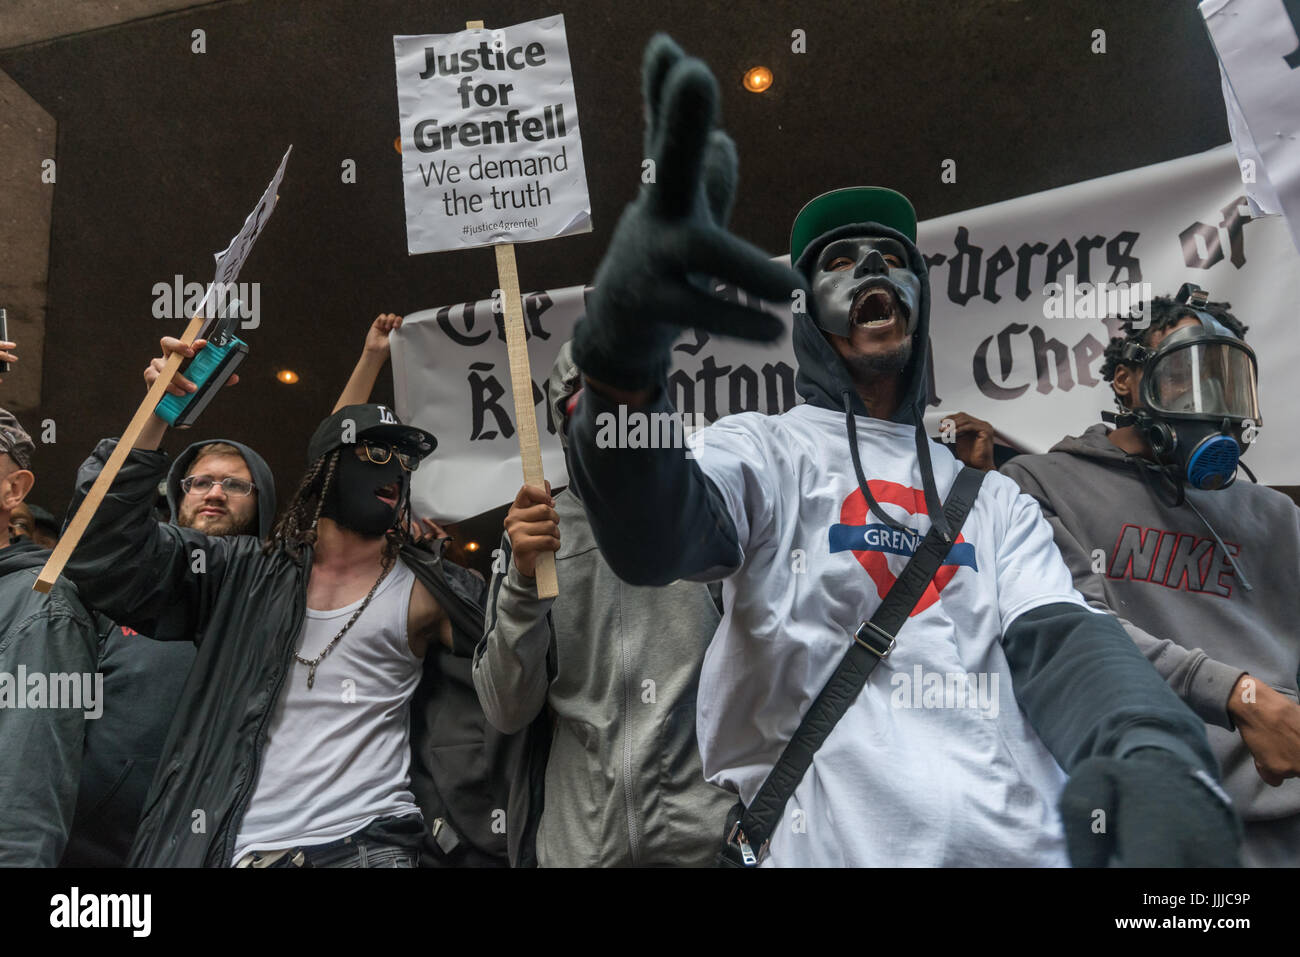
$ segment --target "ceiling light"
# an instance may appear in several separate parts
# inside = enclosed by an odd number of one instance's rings
[[[765,91],[772,85],[773,79],[772,71],[764,66],[756,66],[746,72],[743,79],[743,86],[751,92],[760,93]]]

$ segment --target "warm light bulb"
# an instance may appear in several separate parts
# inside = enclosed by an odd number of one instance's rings
[[[476,551],[480,548],[479,543],[473,541],[466,542],[464,547],[466,551],[472,552]]]
[[[772,71],[764,66],[756,66],[747,71],[743,80],[743,84],[748,91],[759,93],[764,92],[772,85],[773,79]]]
[[[284,369],[277,373],[277,378],[281,383],[288,384],[294,384],[299,381],[299,377],[296,372],[288,369]]]
[[[393,142],[393,146],[396,152],[400,154],[402,153],[401,136],[395,138]]]

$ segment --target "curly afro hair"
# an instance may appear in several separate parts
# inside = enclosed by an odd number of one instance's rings
[[[1195,317],[1195,312],[1188,304],[1176,302],[1172,296],[1157,296],[1149,302],[1149,323],[1140,328],[1134,328],[1134,320],[1127,320],[1120,325],[1126,335],[1112,338],[1105,348],[1101,374],[1104,380],[1113,384],[1115,370],[1123,363],[1121,356],[1127,343],[1135,342],[1144,346],[1148,345],[1154,333],[1174,326],[1185,317]],[[1225,302],[1208,302],[1199,308],[1219,321],[1237,338],[1244,340],[1248,327],[1229,312],[1232,304]],[[1113,399],[1121,410],[1127,408],[1116,394]]]

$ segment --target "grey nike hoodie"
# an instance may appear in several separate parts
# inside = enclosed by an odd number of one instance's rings
[[[1300,586],[1300,511],[1286,495],[1242,479],[1222,491],[1187,490],[1187,503],[1174,509],[1142,478],[1137,461],[1109,441],[1107,427],[1099,422],[1079,436],[1065,438],[1047,454],[1017,456],[1000,470],[1038,501],[1054,530],[1056,542],[1074,576],[1074,585],[1094,607],[1110,609],[1173,690],[1206,722],[1210,744],[1222,768],[1224,785],[1246,823],[1300,816],[1300,778],[1274,788],[1261,781],[1250,753],[1225,712],[1228,696],[1238,678],[1247,672],[1295,701],[1300,660]]]

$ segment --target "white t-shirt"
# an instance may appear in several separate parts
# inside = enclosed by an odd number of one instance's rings
[[[313,688],[307,690],[308,667],[294,661],[280,691],[261,758],[259,776],[238,833],[233,864],[250,851],[325,844],[353,833],[380,817],[420,813],[410,789],[409,702],[422,676],[422,661],[409,650],[406,625],[414,573],[399,561],[377,590],[369,606],[317,667]],[[303,658],[314,660],[352,616],[364,598],[343,607],[326,611],[308,609],[295,649]]]
[[[897,643],[823,744],[788,804],[764,864],[778,866],[1068,866],[1057,806],[1066,777],[1017,706],[1000,636],[1017,615],[1056,601],[1085,606],[1037,504],[1002,474],[988,473],[953,551],[897,637]],[[724,583],[725,615],[705,655],[699,689],[698,734],[706,778],[751,801],[862,622],[869,618],[929,527],[912,426],[861,417],[856,420],[862,465],[873,495],[887,513],[917,531],[915,537],[893,531],[868,512],[854,474],[843,413],[801,404],[779,416],[745,413],[726,417],[695,436],[696,458],[722,494],[737,529],[744,562]],[[936,485],[943,501],[962,466],[945,446],[930,443]]]

